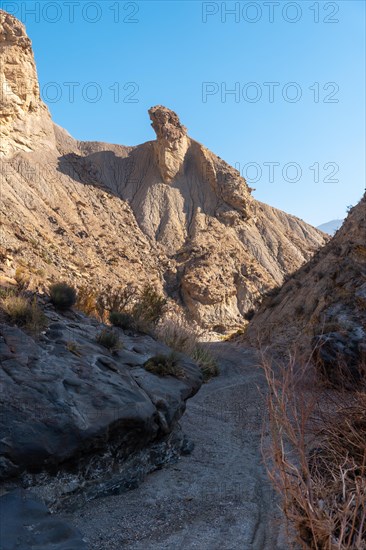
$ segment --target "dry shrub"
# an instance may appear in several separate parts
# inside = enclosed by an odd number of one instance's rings
[[[129,319],[128,328],[134,330],[145,332],[151,332],[161,319],[165,310],[166,303],[166,299],[157,292],[153,286],[147,284],[141,291],[132,284],[128,284],[124,287],[114,287],[108,285],[101,289],[96,289],[88,286],[79,288],[78,293],[77,308],[88,315],[93,315],[103,322],[111,322],[116,326],[125,327],[121,326],[122,316],[127,320],[127,315]]]
[[[115,288],[110,285],[108,285],[98,292],[96,300],[96,310],[101,320],[106,320],[111,312],[119,312],[117,313],[125,312],[132,307],[133,302],[135,301],[138,290],[133,284],[128,284],[124,287]]]
[[[131,314],[134,320],[137,329],[146,332],[151,332],[157,325],[162,318],[168,301],[156,291],[152,285],[146,285],[136,300],[131,310],[126,312]]]
[[[167,355],[160,354],[153,357],[146,361],[144,365],[145,370],[157,375],[162,376],[173,376],[182,380],[185,376],[185,371],[179,366],[179,359],[173,351],[171,354]]]
[[[132,305],[137,293],[137,288],[130,284],[123,287],[112,287],[112,285],[107,285],[102,288],[97,288],[91,285],[84,285],[79,287],[77,297],[76,308],[87,315],[96,317],[102,322],[107,322],[111,314],[123,312]]]
[[[8,317],[10,322],[27,329],[31,332],[37,334],[47,326],[47,320],[43,312],[38,305],[37,299],[35,296],[31,299],[27,297],[15,294],[12,292],[7,292],[0,299],[0,307]]]
[[[77,310],[81,311],[89,316],[97,316],[97,293],[96,289],[90,286],[84,285],[79,287],[77,291],[77,300],[75,305]]]
[[[205,381],[219,374],[218,363],[210,351],[200,343],[199,339],[202,335],[193,324],[189,324],[186,319],[177,317],[165,319],[159,324],[154,333],[157,339],[162,342],[175,351],[180,352],[191,358],[200,367]]]
[[[294,359],[284,368],[273,364],[265,357],[262,362],[269,388],[268,399],[268,421],[271,443],[264,451],[268,474],[282,501],[283,510],[290,526],[294,527],[301,547],[319,550],[361,550],[366,548],[366,390],[361,387],[359,392],[351,394],[343,390],[329,390],[317,385],[309,364],[298,370]]]
[[[31,282],[31,277],[28,271],[23,267],[18,267],[16,270],[14,278],[17,284],[18,289],[21,293],[22,292],[26,291],[29,287]]]

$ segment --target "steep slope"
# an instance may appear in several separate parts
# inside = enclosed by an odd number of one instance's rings
[[[284,277],[309,259],[328,237],[301,220],[254,200],[245,181],[238,172],[203,146],[190,138],[174,112],[162,106],[151,108],[149,114],[158,139],[135,147],[76,141],[66,132],[52,123],[47,109],[40,99],[32,51],[23,24],[1,11],[1,79],[6,83],[1,106],[3,125],[1,137],[2,166],[1,237],[1,268],[5,275],[12,276],[17,265],[25,265],[33,274],[35,285],[43,276],[48,280],[62,277],[80,285],[119,285],[130,282],[141,285],[148,281],[165,291],[170,298],[172,307],[182,308],[205,328],[221,331],[240,325],[243,318],[264,291],[283,282]],[[34,82],[31,92],[22,95],[22,83]]]
[[[366,194],[359,204],[351,210],[346,220],[336,235],[309,263],[304,266],[285,283],[277,295],[265,300],[262,306],[249,325],[247,336],[252,343],[273,343],[291,349],[294,345],[309,355],[313,347],[318,347],[316,355],[320,365],[330,377],[334,378],[334,368],[337,363],[346,364],[348,369],[356,379],[366,364]]]

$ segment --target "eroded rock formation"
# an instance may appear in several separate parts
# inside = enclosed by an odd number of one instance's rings
[[[41,100],[37,74],[30,40],[27,36],[23,24],[7,13],[0,10],[0,56],[1,60],[0,81],[0,119],[1,123],[0,136],[0,157],[19,151],[31,151],[38,147],[55,147],[55,142],[53,126],[48,109]]]
[[[12,278],[19,263],[31,272],[35,285],[47,284],[55,278],[67,279],[77,285],[103,286],[107,283],[118,286],[132,282],[142,285],[148,281],[167,294],[172,307],[180,309],[206,329],[225,331],[242,325],[243,318],[263,292],[284,281],[284,277],[307,261],[327,239],[325,235],[302,221],[255,200],[246,182],[235,169],[190,137],[174,112],[162,106],[153,107],[149,112],[158,140],[131,147],[93,142],[78,142],[62,129],[52,124],[47,108],[40,99],[32,50],[23,26],[13,17],[1,11],[1,79],[10,92],[3,96],[1,115],[4,122],[1,137],[2,150],[1,177],[2,199],[0,209],[3,221],[0,263],[1,275]],[[22,92],[29,82],[33,83],[30,91]]]

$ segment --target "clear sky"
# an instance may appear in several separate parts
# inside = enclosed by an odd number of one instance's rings
[[[152,105],[162,104],[176,111],[188,129],[190,135],[241,171],[255,191],[256,198],[298,216],[315,225],[344,216],[348,205],[354,204],[361,198],[365,185],[365,5],[362,0],[330,1],[245,1],[241,2],[159,1],[150,0],[137,2],[109,0],[94,2],[84,0],[2,1],[0,6],[18,17],[25,23],[34,48],[43,98],[48,105],[55,121],[79,139],[134,145],[154,138],[147,112]]]

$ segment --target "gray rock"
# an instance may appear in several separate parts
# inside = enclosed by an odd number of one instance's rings
[[[0,428],[2,436],[0,443],[0,479],[6,479],[25,472],[51,472],[80,463],[81,456],[85,464],[92,457],[107,450],[120,461],[171,432],[185,409],[185,401],[197,392],[202,382],[199,368],[182,356],[181,363],[186,375],[184,379],[162,378],[146,372],[138,366],[157,353],[170,350],[146,336],[127,337],[119,330],[124,349],[114,354],[95,343],[95,336],[102,328],[83,316],[62,316],[52,312],[53,323],[39,341],[35,341],[21,330],[4,324],[0,325],[0,361],[1,405]],[[58,333],[57,344],[53,338]]]
[[[87,549],[87,545],[83,540],[81,534],[74,528],[68,525],[61,519],[52,516],[45,505],[32,495],[19,490],[0,496],[0,515],[1,519],[0,540],[0,549],[5,550],[80,550]]]

